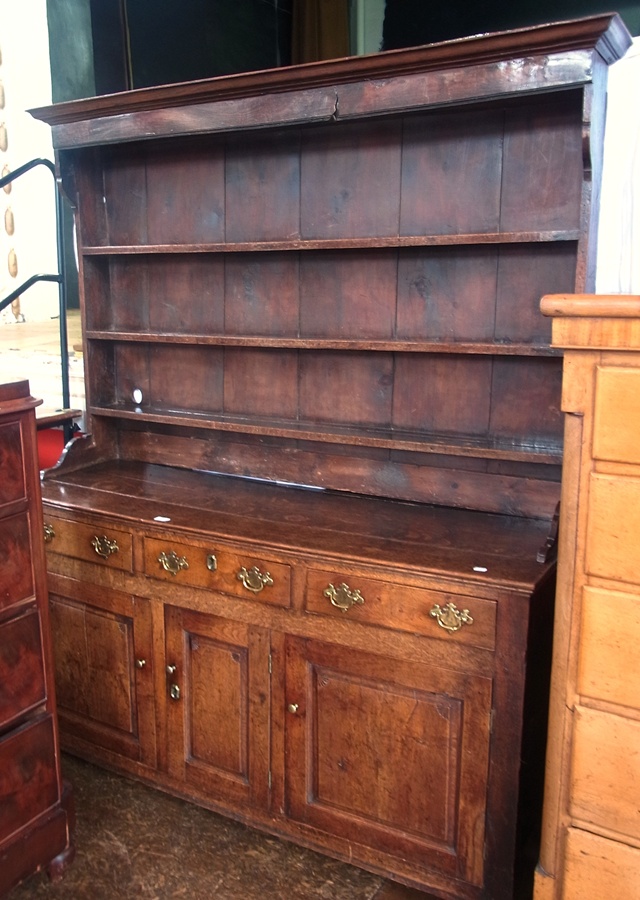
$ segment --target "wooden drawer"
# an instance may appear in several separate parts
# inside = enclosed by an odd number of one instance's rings
[[[47,550],[67,556],[108,566],[126,571],[132,571],[132,534],[122,529],[113,527],[110,523],[95,525],[68,520],[52,516],[45,511],[44,519],[45,539]]]
[[[637,668],[637,649],[640,644],[640,596],[590,587],[586,587],[583,592],[578,681],[578,691],[581,695],[630,707],[640,709],[640,683],[637,677],[629,677]]]
[[[26,499],[26,489],[22,453],[22,441],[21,424],[17,421],[8,421],[0,425],[0,446],[3,450],[0,454],[0,506]]]
[[[34,597],[34,582],[31,558],[31,540],[29,514],[25,512],[20,514],[0,519],[0,610]]]
[[[307,572],[305,599],[305,608],[308,612],[339,617],[348,616],[355,621],[453,641],[489,650],[495,649],[496,603],[467,596],[440,592],[358,575],[348,575],[335,570],[312,570]],[[438,613],[443,622],[439,624]]]
[[[183,542],[170,539],[159,539],[146,537],[144,541],[144,568],[145,574],[178,584],[184,584],[218,591],[246,599],[252,599],[287,608],[290,604],[291,571],[288,565],[261,556],[257,557],[250,553],[220,545],[216,542]]]
[[[587,900],[587,898],[611,898],[611,900],[638,900],[640,881],[640,849],[621,842],[615,841],[574,828],[569,828],[567,832],[567,845],[566,868],[563,880],[563,900]]]
[[[0,729],[46,700],[45,679],[42,652],[42,644],[39,612],[32,608],[27,612],[0,624]]]
[[[640,840],[640,754],[640,722],[609,713],[578,706],[575,711],[575,725],[571,776],[572,790],[571,814],[576,818],[636,839]]]
[[[596,459],[625,463],[640,463],[640,442],[638,442],[638,423],[640,419],[640,368],[610,367],[597,367],[596,373],[593,454]]]
[[[586,568],[589,574],[640,585],[640,542],[638,538],[640,531],[640,478],[621,477],[613,475],[593,474],[590,479],[586,557]]]
[[[52,716],[45,716],[10,733],[0,741],[0,842],[15,832],[26,823],[50,809],[59,799]]]

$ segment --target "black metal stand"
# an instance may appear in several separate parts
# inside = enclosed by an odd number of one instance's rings
[[[55,167],[51,161],[43,158],[35,158],[0,179],[0,189],[37,166],[43,165],[50,171],[54,179],[56,202],[56,235],[58,270],[58,274],[37,274],[32,276],[24,282],[15,290],[0,301],[0,312],[6,308],[19,296],[36,283],[41,281],[50,282],[57,282],[59,287],[59,322],[62,389],[62,406],[67,409],[70,405],[69,362],[66,310],[66,288],[64,274],[64,237],[62,223],[62,208],[63,198],[58,186]]]

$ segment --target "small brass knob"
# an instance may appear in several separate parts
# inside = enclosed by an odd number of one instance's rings
[[[137,659],[136,662],[136,666],[140,669],[144,668],[146,665],[146,660],[144,659]]]
[[[175,673],[177,670],[177,666],[172,664],[170,664],[166,666],[166,670],[167,674],[171,675]]]
[[[299,704],[295,703],[292,703],[288,705],[288,711],[293,714],[297,713],[299,708]]]
[[[55,536],[55,531],[53,525],[46,523],[45,522],[44,527],[44,542],[48,543],[52,542]]]

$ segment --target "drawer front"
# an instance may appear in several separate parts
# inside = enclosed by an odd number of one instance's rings
[[[46,697],[41,639],[40,618],[37,610],[33,609],[24,614],[0,624],[0,729],[19,716],[44,702]]]
[[[640,585],[640,542],[638,538],[640,531],[640,478],[621,477],[613,475],[593,474],[590,479],[586,557],[586,567],[589,574]]]
[[[496,615],[496,602],[471,597],[429,590],[408,585],[342,573],[337,570],[309,570],[306,581],[305,608],[307,612],[349,618],[357,622],[386,627],[456,642],[491,650],[495,649]]]
[[[44,522],[46,548],[51,551],[62,555],[96,563],[126,571],[132,571],[132,533],[114,527],[109,523],[98,526],[64,519],[49,515],[45,509]]]
[[[572,796],[571,813],[574,817],[640,841],[640,769],[637,749],[640,745],[640,722],[609,713],[576,706],[572,767],[571,772]],[[622,748],[629,748],[629,752],[622,752]]]
[[[596,459],[625,463],[640,463],[640,442],[638,442],[638,421],[640,421],[640,368],[609,367],[597,367],[594,424],[594,445],[593,452]]]
[[[144,538],[144,558],[145,574],[170,582],[215,590],[245,599],[251,599],[287,608],[290,604],[291,588],[291,571],[288,565],[263,557],[212,542],[208,544],[179,542],[172,539]]]
[[[29,514],[25,512],[20,514],[0,519],[0,610],[34,597],[34,581],[31,557],[31,542]]]
[[[47,716],[11,732],[0,741],[0,843],[28,822],[44,813],[56,803],[59,797],[52,716]]]
[[[0,425],[0,506],[26,499],[26,488],[24,476],[22,445],[22,438],[20,422],[6,422]]]
[[[640,683],[638,678],[629,676],[637,670],[637,649],[640,644],[640,597],[632,594],[590,587],[586,587],[583,592],[579,664],[578,690],[581,695],[634,708],[640,710]]]
[[[640,881],[640,849],[629,845],[574,828],[568,828],[567,836],[566,869],[563,878],[563,900],[586,900],[586,898],[609,898],[617,900],[637,900]]]

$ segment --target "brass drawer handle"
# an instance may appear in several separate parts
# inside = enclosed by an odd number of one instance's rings
[[[44,543],[51,543],[55,536],[55,531],[53,525],[45,523],[43,527],[44,533]]]
[[[336,589],[332,583],[324,590],[323,595],[329,599],[333,605],[343,612],[347,611],[355,604],[363,605],[365,601],[363,597],[358,589],[352,591],[347,584],[343,583]]]
[[[102,536],[95,535],[91,541],[91,545],[94,549],[97,555],[105,559],[109,559],[110,555],[119,551],[119,546],[115,540],[111,540],[104,535]]]
[[[439,604],[435,604],[430,612],[430,616],[436,618],[439,626],[451,633],[458,631],[465,624],[469,625],[473,624],[473,618],[469,613],[468,609],[459,610],[451,601],[441,608]]]
[[[175,576],[181,570],[190,568],[185,556],[179,557],[173,549],[168,554],[163,551],[158,557],[158,561],[164,570]]]
[[[242,583],[245,588],[255,593],[262,591],[265,586],[272,586],[274,582],[269,572],[262,574],[257,566],[253,566],[249,571],[244,566],[237,572],[237,577]]]

